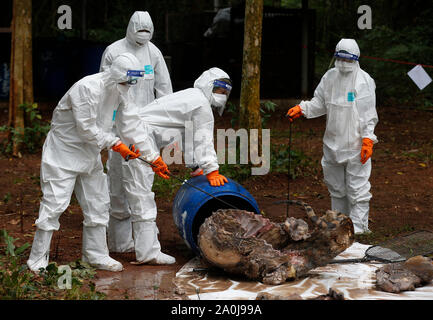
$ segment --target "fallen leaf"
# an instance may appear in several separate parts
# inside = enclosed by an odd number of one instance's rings
[[[426,167],[426,164],[422,163],[420,163],[418,164],[422,167]]]
[[[15,225],[19,223],[21,221],[18,219],[11,219],[13,220],[9,221],[10,224]]]
[[[403,175],[405,173],[401,172],[397,172],[398,175]]]

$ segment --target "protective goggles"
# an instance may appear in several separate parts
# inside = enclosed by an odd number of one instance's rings
[[[214,80],[213,85],[213,92],[217,91],[215,90],[219,88],[225,89],[221,93],[228,95],[227,96],[231,93],[232,87],[231,83],[229,79],[225,80]],[[220,91],[222,90],[217,90]]]
[[[345,59],[349,60],[358,61],[359,59],[360,58],[356,55],[349,53],[345,51],[339,51],[334,54],[334,56],[337,58]]]
[[[129,85],[133,85],[137,83],[138,79],[138,78],[143,77],[144,73],[144,70],[128,70],[127,73],[127,82]]]

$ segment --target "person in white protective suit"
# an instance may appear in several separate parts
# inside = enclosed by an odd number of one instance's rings
[[[135,11],[131,17],[127,28],[126,37],[113,43],[106,48],[102,56],[100,67],[100,71],[104,71],[110,67],[114,59],[121,53],[130,52],[136,56],[145,72],[142,80],[129,90],[130,99],[140,107],[144,107],[155,99],[173,93],[169,72],[161,52],[151,41],[154,30],[153,22],[148,12],[144,11]],[[135,204],[130,204],[126,198],[123,180],[134,178],[136,183],[141,184],[143,189],[150,191],[154,180],[154,172],[150,167],[141,165],[138,161],[125,162],[118,153],[108,150],[107,173],[109,183],[110,203],[111,203],[107,239],[109,252],[129,252],[134,251],[134,244],[132,240],[132,231],[130,206],[135,206]],[[154,202],[149,200],[147,210],[152,211]],[[129,145],[129,141],[125,139],[124,144]],[[112,129],[117,133],[116,126]]]
[[[101,150],[110,148],[125,157],[136,158],[140,155],[138,151],[131,151],[112,131],[114,109],[127,103],[126,96],[130,85],[133,85],[145,71],[140,69],[140,62],[131,53],[125,53],[118,56],[106,71],[84,77],[73,85],[62,98],[53,112],[50,130],[44,143],[41,162],[40,180],[43,198],[40,204],[39,215],[35,223],[37,228],[33,241],[31,252],[27,264],[30,269],[37,272],[41,268],[46,268],[49,261],[49,250],[53,231],[60,229],[59,218],[69,204],[74,191],[84,215],[82,249],[82,260],[99,269],[114,271],[122,271],[123,265],[109,256],[106,239],[106,228],[108,221],[110,205],[106,175],[104,173],[100,154]]]
[[[368,228],[369,202],[371,198],[369,178],[371,171],[371,157],[373,150],[373,144],[378,142],[374,129],[379,120],[376,109],[375,82],[359,65],[360,50],[355,40],[351,39],[341,39],[335,48],[335,67],[326,72],[315,91],[313,99],[309,101],[303,101],[298,105],[290,109],[287,114],[290,118],[290,121],[303,115],[307,118],[315,118],[326,114],[326,129],[323,139],[323,156],[321,162],[323,170],[325,183],[330,193],[332,209],[349,215],[353,223],[355,234],[371,232]]]
[[[194,88],[185,89],[157,99],[144,108],[131,104],[120,109],[116,116],[116,125],[119,131],[121,139],[128,140],[139,148],[141,153],[158,165],[158,168],[153,168],[158,175],[164,178],[169,178],[167,165],[162,161],[159,153],[160,149],[178,141],[184,150],[186,164],[196,164],[197,166],[192,175],[195,176],[205,174],[211,186],[221,186],[229,180],[218,172],[219,167],[213,141],[214,119],[212,109],[216,109],[221,116],[231,89],[231,82],[228,75],[219,68],[211,68],[203,73],[194,83]],[[150,188],[144,188],[143,184],[134,182],[140,177],[131,176],[124,180],[126,192],[131,209],[133,241],[135,245],[136,263],[149,263],[153,264],[174,263],[175,259],[162,253],[158,237],[158,229],[155,221],[157,213],[154,195]],[[134,128],[144,128],[138,133]],[[140,161],[142,166],[147,166],[144,162]]]

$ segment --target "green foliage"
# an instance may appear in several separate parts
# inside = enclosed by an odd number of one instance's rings
[[[378,0],[370,3],[359,0],[350,1],[340,0],[330,1],[310,0],[309,7],[316,10],[316,37],[315,81],[316,85],[328,68],[333,52],[338,41],[342,38],[352,38],[357,41],[361,52],[360,62],[361,68],[370,74],[376,83],[376,93],[378,104],[408,105],[420,108],[429,108],[430,103],[433,99],[433,85],[431,84],[421,91],[407,75],[407,72],[415,66],[370,58],[397,60],[414,63],[432,65],[433,59],[433,19],[431,19],[433,8],[429,2],[420,0],[402,1]],[[368,4],[372,11],[372,30],[360,30],[356,24],[360,16],[357,12],[358,6]],[[426,72],[432,75],[431,70],[426,68]],[[418,8],[414,12],[413,8]]]
[[[39,282],[43,287],[54,288],[54,291],[48,291],[45,293],[46,297],[57,298],[56,295],[63,294],[62,298],[68,300],[100,300],[105,298],[105,294],[96,291],[96,285],[90,280],[87,285],[88,289],[84,285],[84,280],[92,279],[96,273],[95,269],[89,265],[80,261],[77,261],[69,264],[72,270],[71,285],[71,289],[59,289],[58,286],[59,277],[63,276],[66,272],[66,269],[63,273],[59,273],[59,268],[56,263],[51,263],[44,269],[42,269],[39,275],[43,279]]]
[[[223,175],[227,176],[236,181],[241,183],[249,179],[255,178],[251,175],[251,169],[252,165],[250,163],[246,164],[237,164],[239,163],[232,164],[228,164],[224,163],[219,165],[219,172]],[[238,162],[240,158],[240,137],[236,137],[236,162]]]
[[[32,104],[21,104],[19,107],[24,110],[27,118],[29,119],[30,123],[25,126],[23,132],[22,130],[7,126],[0,126],[0,132],[10,131],[12,135],[12,141],[7,141],[3,143],[3,152],[8,153],[12,152],[12,148],[13,142],[18,143],[23,145],[26,151],[30,153],[34,153],[38,151],[42,146],[45,139],[50,129],[50,124],[47,124],[42,121],[42,118],[39,112],[37,102]]]
[[[270,101],[266,101],[261,104],[260,108],[261,120],[262,128],[265,128],[267,123],[273,112],[275,112],[276,104]]]
[[[1,235],[4,241],[6,247],[5,248],[5,252],[7,257],[16,257],[22,254],[29,246],[28,242],[22,246],[17,248],[14,244],[14,242],[19,239],[16,239],[11,236],[9,236],[6,230],[1,230]]]
[[[223,175],[232,179],[240,183],[245,182],[243,181],[254,179],[254,176],[251,176],[251,164],[220,164],[219,167],[219,172]]]
[[[105,294],[95,291],[95,285],[91,280],[96,273],[95,269],[80,261],[73,262],[68,265],[72,268],[71,289],[60,289],[58,286],[59,277],[64,274],[59,274],[56,263],[51,263],[38,274],[32,273],[23,262],[27,256],[30,245],[27,243],[17,247],[14,243],[18,240],[9,235],[5,229],[0,232],[0,238],[3,240],[0,246],[0,299],[8,300],[12,299],[16,300],[21,299],[61,299],[94,300],[105,299]]]
[[[231,114],[231,121],[230,119],[231,127],[233,128],[237,125],[239,124],[239,112],[238,108],[235,104],[231,102],[227,102],[225,110],[225,112]]]
[[[296,177],[301,176],[306,176],[312,174],[316,174],[319,167],[317,159],[315,162],[311,157],[305,155],[302,151],[294,150],[292,147],[290,154],[291,155],[290,160],[290,175],[292,179],[296,179]],[[286,173],[288,172],[289,162],[289,150],[287,145],[281,144],[279,145],[272,145],[271,150],[271,172]]]
[[[302,1],[300,0],[281,0],[281,6],[284,8],[291,8],[289,9],[301,8],[302,6]]]
[[[39,1],[34,5],[33,16],[33,36],[39,38],[46,37],[51,38],[55,38],[60,41],[67,41],[80,38],[95,42],[111,43],[124,37],[129,20],[134,11],[148,11],[152,18],[155,32],[152,39],[153,42],[164,41],[166,36],[165,13],[185,13],[189,12],[209,10],[213,8],[213,1],[169,0],[162,1],[158,0],[148,0],[144,2],[141,0],[94,0],[90,1],[74,0],[70,0],[66,2],[62,0],[51,0],[49,1]],[[64,4],[70,5],[72,12],[72,30],[62,30],[57,27],[57,21],[61,15],[57,13],[57,8]],[[85,25],[84,29],[81,27]]]
[[[22,246],[17,248],[14,243],[18,239],[9,236],[6,230],[1,230],[1,238],[3,239],[4,247],[2,251],[4,251],[3,255],[0,254],[0,299],[23,299],[31,295],[37,289],[32,282],[33,276],[29,271],[28,273],[26,265],[20,265],[20,259],[24,252],[29,246],[28,242]]]
[[[267,122],[275,111],[277,105],[274,102],[270,101],[265,101],[260,103],[260,108],[261,122],[262,128],[266,127]],[[237,127],[239,124],[239,107],[234,104],[235,103],[229,102],[228,102],[225,109],[227,113],[231,114],[231,119],[230,121],[232,128]]]
[[[8,192],[4,195],[3,200],[6,205],[9,201],[11,197],[11,193],[9,192]]]
[[[425,33],[425,26],[410,26],[397,33],[388,26],[377,26],[374,33],[370,33],[360,40],[360,46],[368,48],[368,55],[388,59],[420,63],[433,61],[433,43]],[[407,75],[407,72],[415,66],[395,63],[364,59],[362,62],[364,68],[367,69],[375,80],[377,86],[376,90],[380,99],[389,101],[395,104],[406,105],[413,105],[423,108],[430,105],[433,98],[433,86],[430,85],[421,91]],[[430,68],[425,70],[429,72]]]
[[[303,176],[316,175],[320,167],[318,161],[319,160],[314,160],[301,151],[292,149],[291,152],[291,167],[290,174],[292,179],[296,179],[296,177]],[[270,172],[283,173],[287,173],[289,164],[289,153],[288,146],[283,144],[278,145],[271,145],[271,152],[270,157],[271,161],[270,168]],[[241,183],[247,180],[254,179],[254,176],[251,176],[251,172],[252,164],[220,164],[219,172],[236,181]],[[237,143],[237,152],[236,159],[240,159],[240,150],[239,143]]]
[[[169,178],[171,179],[164,179],[160,177],[157,175],[155,175],[154,182],[152,187],[152,191],[155,193],[156,197],[163,197],[161,198],[169,197],[173,196],[178,190],[182,184],[180,181],[172,177]],[[190,174],[187,172],[182,172],[184,173],[176,174],[176,176],[184,180],[187,180],[191,178]]]

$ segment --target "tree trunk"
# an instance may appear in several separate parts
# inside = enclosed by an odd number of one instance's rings
[[[282,284],[288,279],[296,279],[306,275],[309,270],[325,265],[336,256],[348,248],[354,242],[354,234],[353,225],[349,217],[343,214],[328,210],[324,216],[317,218],[312,208],[300,201],[289,201],[289,203],[303,206],[306,210],[310,222],[313,226],[313,232],[309,232],[308,223],[301,219],[288,218],[285,223],[277,224],[259,215],[242,210],[220,209],[207,218],[200,227],[198,237],[198,245],[203,259],[211,265],[230,273],[243,275],[250,279],[261,281],[268,284]]]
[[[241,92],[240,99],[240,125],[244,128],[250,128],[261,129],[260,102],[260,74],[261,52],[262,29],[263,7],[263,0],[246,0],[245,5],[245,13],[243,55]]]
[[[20,106],[24,104],[29,104],[33,103],[33,84],[32,61],[32,0],[13,0],[13,13],[11,29],[12,29],[11,40],[11,69],[9,103],[9,126],[15,129],[15,133],[19,135],[24,135],[25,119],[25,112]],[[18,156],[21,148],[20,143],[14,139],[10,131],[8,139],[12,139],[13,147],[12,151],[14,156]]]

